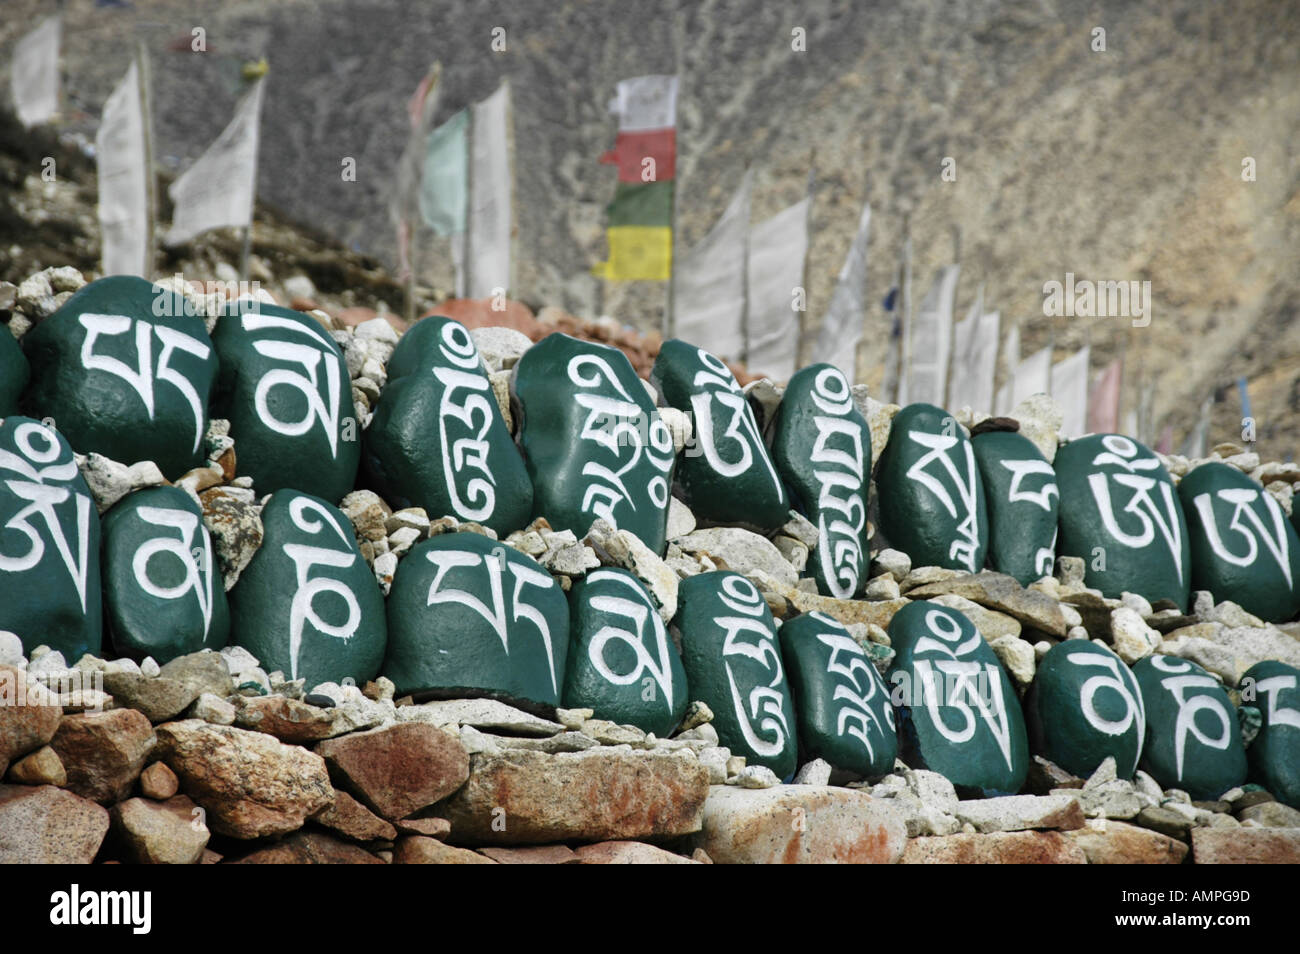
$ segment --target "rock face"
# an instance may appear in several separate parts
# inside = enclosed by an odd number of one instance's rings
[[[100,522],[93,500],[74,460],[72,449],[61,434],[23,416],[12,415],[0,422],[0,529],[0,630],[17,634],[27,653],[44,643],[73,661],[87,652],[98,653],[102,640],[100,561]]]
[[[1086,864],[1087,858],[1082,848],[1068,835],[1053,831],[1018,831],[981,834],[962,833],[938,837],[913,838],[908,842],[902,858],[903,864]]]
[[[928,601],[914,601],[895,613],[887,631],[896,654],[886,680],[898,709],[900,753],[907,765],[939,772],[959,788],[986,796],[1018,793],[1026,778],[1029,757],[1025,725],[1015,692],[995,654],[970,621],[958,612]]]
[[[821,758],[837,769],[871,780],[892,771],[897,754],[897,740],[893,711],[887,689],[874,665],[843,625],[821,613],[806,613],[783,624],[778,635],[798,726],[799,762]]]
[[[991,568],[1016,578],[1023,586],[1052,573],[1055,556],[1060,495],[1052,466],[1026,437],[1012,431],[989,431],[974,436],[972,444],[984,487],[988,510],[989,536],[988,558]]]
[[[1264,620],[1281,622],[1293,618],[1300,609],[1300,538],[1273,496],[1235,467],[1217,461],[1198,466],[1182,479],[1177,490],[1186,517],[1190,544],[1192,589],[1212,592],[1215,602],[1231,601]]]
[[[214,832],[236,838],[248,839],[294,831],[309,817],[330,804],[333,792],[323,758],[303,749],[281,743],[269,735],[225,726],[213,726],[196,719],[160,725],[157,730],[160,756],[179,778],[183,792],[206,810],[208,825]]]
[[[27,386],[30,378],[30,369],[29,364],[21,348],[12,334],[0,335],[0,418],[17,413],[19,409],[19,400]]]
[[[226,645],[230,628],[228,603],[211,536],[203,523],[202,509],[187,493],[175,487],[158,487],[137,491],[116,504],[103,519],[103,575],[106,616],[114,648],[119,654],[140,658],[150,656],[161,663],[204,648],[219,649]]]
[[[389,647],[383,670],[401,693],[433,693],[446,696],[499,695],[535,707],[559,706],[565,679],[569,637],[569,611],[564,595],[550,574],[531,558],[477,533],[442,534],[413,548],[400,563],[388,599]]]
[[[32,367],[32,383],[24,401],[35,416],[51,417],[76,450],[84,455],[94,451],[120,463],[153,460],[170,480],[202,463],[209,399],[218,365],[214,346],[191,304],[179,295],[132,276],[110,276],[85,286],[25,337],[25,348]]]
[[[1117,776],[1129,780],[1138,767],[1146,732],[1146,719],[1142,694],[1133,673],[1114,652],[1089,640],[1067,640],[1052,647],[1038,663],[1033,682],[1024,700],[1024,712],[1033,754],[1040,755],[1074,775],[1087,779],[1107,757],[1115,757]]]
[[[679,339],[664,341],[649,378],[667,405],[689,415],[696,441],[684,453],[676,474],[688,505],[697,518],[713,523],[740,523],[767,531],[785,524],[790,506],[785,488],[769,456],[748,403],[729,368],[713,354]]]
[[[79,796],[108,805],[123,799],[131,790],[156,742],[155,734],[147,718],[135,709],[120,709],[101,712],[87,712],[63,717],[50,743],[65,767],[68,789]]]
[[[596,717],[620,724],[631,724],[662,737],[670,734],[680,722],[689,701],[686,676],[677,647],[670,639],[651,596],[631,572],[615,568],[602,568],[575,582],[569,592],[570,638],[563,702],[566,708],[592,708]]]
[[[821,592],[847,600],[859,595],[866,582],[868,553],[866,526],[872,448],[870,428],[853,403],[849,382],[836,367],[822,363],[803,368],[792,376],[779,404],[772,430],[772,457],[781,476],[791,491],[793,505],[818,527],[817,545],[809,553],[808,569]]]
[[[46,745],[54,735],[62,719],[62,708],[56,704],[57,698],[44,691],[44,687],[27,681],[27,676],[23,671],[7,666],[0,666],[0,775],[10,763],[16,762],[25,755]]]
[[[1086,567],[1085,584],[1117,599],[1124,591],[1135,593],[1152,602],[1169,598],[1184,612],[1188,607],[1191,561],[1187,526],[1175,486],[1157,457],[1147,447],[1121,434],[1095,435],[1071,442],[1058,451],[1054,465],[1062,499],[1070,502],[1060,510],[1058,554],[1083,558]]]
[[[538,342],[521,357],[511,373],[511,395],[521,408],[518,439],[534,489],[534,516],[544,516],[554,528],[571,530],[581,539],[598,517],[637,536],[658,555],[664,552],[669,495],[675,460],[673,437],[626,357],[617,349],[555,333]]]
[[[1300,810],[1300,669],[1273,661],[1265,661],[1252,666],[1242,677],[1243,703],[1257,706],[1262,716],[1262,724],[1259,732],[1248,751],[1251,775],[1280,801]]]
[[[340,682],[349,676],[359,684],[377,675],[386,648],[386,623],[383,597],[374,576],[361,555],[349,521],[337,508],[316,497],[290,490],[275,493],[261,514],[265,540],[229,595],[234,642],[248,649],[268,671],[280,669],[291,679],[304,678],[309,688],[323,682]]]
[[[809,785],[782,785],[756,791],[732,786],[712,786],[704,806],[702,828],[690,843],[702,848],[714,862],[725,864],[823,864],[891,864],[900,861],[907,841],[907,829],[901,814],[886,801],[852,789]]]
[[[93,860],[109,828],[109,813],[103,807],[69,792],[50,786],[0,785],[0,864],[88,864]]]
[[[521,750],[472,755],[468,782],[438,807],[438,813],[452,823],[451,842],[469,844],[544,844],[560,841],[589,841],[672,838],[700,830],[702,808],[709,791],[707,769],[691,756],[668,753],[640,753],[600,747],[580,752],[553,755]]]
[[[1195,799],[1212,800],[1245,781],[1247,766],[1235,709],[1222,685],[1197,664],[1176,657],[1156,654],[1135,662],[1132,669],[1142,693],[1147,723],[1141,767],[1165,789],[1176,788],[1187,792]]]
[[[176,796],[163,803],[141,798],[129,799],[113,807],[110,815],[114,833],[128,860],[140,864],[193,864],[199,861],[208,842],[209,832],[193,802],[185,796]]]
[[[529,523],[533,505],[533,491],[529,476],[498,407],[480,357],[468,330],[458,322],[434,316],[421,320],[398,344],[389,363],[389,377],[364,436],[362,463],[372,485],[395,508],[420,507],[433,516],[447,515],[486,526],[503,536]]]
[[[404,723],[352,734],[320,743],[316,749],[343,784],[379,815],[390,820],[400,820],[452,793],[467,779],[469,763],[465,749],[455,737],[429,724]]]
[[[1069,833],[1069,837],[1083,850],[1089,864],[1181,864],[1190,850],[1185,842],[1158,832],[1120,821],[1106,820],[1102,828],[1084,827]]]
[[[230,421],[230,436],[236,441],[240,474],[251,477],[260,495],[291,488],[336,503],[353,488],[360,456],[360,423],[356,420],[347,367],[339,347],[314,318],[289,309],[244,299],[231,304],[217,322],[213,340],[220,358],[220,371],[212,398],[213,415]]]
[[[983,567],[989,540],[985,494],[972,445],[953,416],[931,404],[912,404],[895,415],[889,441],[880,457],[876,479],[880,500],[888,502],[880,509],[881,528],[893,547],[908,554],[914,566],[933,566],[977,572]]]
[[[1191,832],[1194,862],[1200,864],[1300,864],[1300,829],[1252,829],[1240,830],[1197,828]]]
[[[792,776],[796,768],[795,716],[771,612],[754,584],[738,574],[720,571],[699,574],[682,581],[679,590],[679,608],[673,624],[681,638],[684,665],[692,697],[707,704],[715,714],[713,723],[721,744],[753,765],[766,766],[782,780]]]
[[[306,831],[297,833],[270,847],[253,852],[229,863],[238,864],[383,864],[381,860],[358,846],[319,832]]]

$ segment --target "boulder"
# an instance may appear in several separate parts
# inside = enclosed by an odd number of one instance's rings
[[[57,699],[41,685],[33,681],[29,682],[25,672],[9,666],[0,666],[0,768],[44,746],[53,738],[62,718],[62,708],[57,703]]]
[[[152,726],[144,715],[133,709],[117,709],[100,712],[86,712],[64,716],[50,743],[62,762],[67,775],[67,788],[77,795],[107,805],[120,801],[130,793],[157,741]]]
[[[787,586],[795,586],[799,574],[775,545],[764,536],[739,527],[719,527],[697,530],[673,541],[682,551],[697,556],[707,557],[716,566],[747,576],[759,572]]]
[[[269,847],[261,849],[226,863],[235,864],[384,864],[379,858],[358,846],[323,833],[312,831],[305,831],[296,833]]]
[[[1201,827],[1194,829],[1191,834],[1193,859],[1196,864],[1300,864],[1300,829],[1230,829]]]
[[[332,829],[356,841],[393,840],[397,837],[397,829],[387,821],[372,812],[345,791],[335,790],[332,804],[314,816],[312,820],[318,824]]]
[[[1083,850],[1068,834],[1054,831],[1017,831],[982,834],[961,833],[938,837],[913,838],[908,842],[902,858],[903,864],[1087,864],[1087,857]]]
[[[1015,795],[958,802],[953,812],[961,822],[971,825],[979,833],[1031,830],[1056,830],[1067,831],[1083,828],[1085,820],[1083,811],[1077,796],[1062,795]]]
[[[1027,437],[1012,431],[988,431],[974,436],[972,444],[982,480],[988,509],[989,540],[988,561],[992,569],[1010,575],[1023,585],[1052,574],[1055,556],[1060,495],[1052,466]]]
[[[396,843],[393,854],[393,864],[493,864],[497,862],[476,852],[448,845],[437,839],[416,835],[402,838]]]
[[[390,820],[402,819],[454,792],[468,777],[468,755],[456,737],[428,724],[403,723],[351,734],[319,743],[316,748],[340,784],[383,818]]]
[[[578,861],[583,864],[696,864],[700,862],[690,858],[670,852],[646,843],[634,841],[608,841],[595,844],[580,846],[576,851]],[[492,848],[484,851],[491,852]]]
[[[1106,820],[1098,828],[1091,825],[1068,832],[1069,837],[1083,850],[1089,864],[1181,864],[1189,851],[1188,845],[1183,841],[1149,829],[1120,821]]]
[[[109,812],[101,806],[67,791],[50,786],[0,785],[0,864],[87,864],[93,861],[109,828]]]
[[[1280,801],[1296,809],[1300,809],[1300,669],[1276,661],[1265,661],[1252,666],[1244,675],[1241,682],[1243,703],[1257,706],[1262,716],[1261,729],[1247,752],[1251,777],[1257,780]]]
[[[195,864],[201,859],[209,838],[209,832],[201,812],[189,798],[178,795],[162,803],[142,798],[132,798],[115,805],[110,813],[113,836],[126,860],[139,864]]]

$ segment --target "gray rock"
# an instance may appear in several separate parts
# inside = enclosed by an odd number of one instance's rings
[[[820,785],[822,786],[830,784],[832,766],[823,759],[814,759],[800,767],[793,780],[794,784]]]
[[[1047,796],[1017,795],[958,802],[955,814],[960,821],[973,825],[978,832],[985,833],[1003,831],[1042,830],[1074,830],[1084,826],[1084,813],[1075,794],[1056,794]]]
[[[497,700],[485,699],[432,700],[417,706],[405,706],[397,710],[399,720],[407,721],[427,721],[437,725],[468,725],[480,730],[504,730],[519,735],[542,737],[557,735],[566,729],[562,724],[531,715]]]
[[[685,553],[708,556],[720,569],[728,569],[743,575],[759,571],[788,586],[795,586],[799,575],[772,542],[765,537],[747,530],[731,527],[718,527],[696,531],[674,541]]]

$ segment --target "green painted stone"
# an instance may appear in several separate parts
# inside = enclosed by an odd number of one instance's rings
[[[896,654],[886,678],[897,710],[901,757],[909,766],[937,771],[959,788],[985,797],[1017,793],[1024,783],[1028,768],[1027,734],[1019,701],[1009,679],[993,651],[964,614],[928,601],[914,601],[895,613],[887,630]]]
[[[103,642],[100,565],[100,522],[96,507],[75,462],[73,452],[62,435],[29,418],[13,414],[0,422],[0,630],[18,635],[26,653],[43,644],[63,653],[70,664],[87,652],[98,653]]]
[[[992,431],[976,435],[971,441],[983,484],[988,513],[988,563],[994,570],[1014,576],[1023,586],[1052,573],[1054,567],[1060,498],[1053,469],[1034,444],[1021,434],[1008,431]]]
[[[468,349],[461,342],[459,334],[449,341],[446,323],[453,321],[447,317],[430,315],[418,321],[402,334],[385,366],[389,383],[413,373],[447,367],[450,361],[452,367],[467,368]],[[472,338],[465,329],[474,350],[474,368],[481,368],[481,360]],[[450,346],[451,356],[447,353]]]
[[[772,457],[779,473],[791,491],[792,503],[818,527],[818,545],[809,557],[809,571],[822,593],[845,599],[859,595],[865,586],[868,560],[867,511],[872,450],[869,426],[853,404],[849,382],[835,366],[823,363],[800,369],[790,380],[776,414],[772,430]]]
[[[1227,463],[1211,462],[1194,468],[1179,484],[1178,493],[1187,523],[1191,557],[1191,589],[1210,591],[1217,603],[1228,599],[1266,621],[1281,622],[1293,618],[1300,609],[1300,540],[1277,501],[1252,479]]]
[[[207,648],[217,650],[226,645],[230,629],[230,617],[224,584],[200,506],[186,492],[174,487],[156,487],[134,492],[117,503],[103,518],[103,601],[112,644],[119,655],[141,658],[151,656],[160,663]]]
[[[663,342],[649,378],[668,405],[687,414],[692,419],[694,439],[684,452],[676,473],[687,503],[696,517],[709,523],[741,524],[763,530],[777,529],[789,520],[788,494],[768,454],[752,412],[731,371],[717,356],[677,338]]]
[[[795,713],[783,666],[773,617],[756,586],[744,577],[724,570],[699,574],[681,581],[678,596],[678,610],[672,624],[681,637],[683,661],[692,698],[706,703],[714,713],[713,725],[723,746],[747,759],[747,764],[767,766],[782,780],[789,780],[797,766],[797,747]]]
[[[384,600],[372,571],[361,555],[348,518],[323,499],[295,491],[278,491],[262,510],[263,543],[229,594],[232,640],[256,656],[266,672],[282,671],[292,680],[303,678],[308,689],[322,682],[340,682],[349,676],[359,685],[377,675],[387,646]]]
[[[797,719],[800,763],[820,757],[837,769],[871,780],[892,772],[898,749],[893,710],[886,687],[875,666],[842,624],[830,617],[813,611],[783,623],[778,636]]]
[[[598,517],[634,534],[658,554],[664,551],[669,494],[675,457],[672,436],[625,355],[617,349],[554,332],[526,351],[512,370],[511,391],[521,408],[518,439],[534,489],[533,514],[546,518],[555,529],[570,529],[582,538]]]
[[[447,318],[429,317],[414,326],[427,334],[437,331],[437,338],[423,352],[422,364],[385,386],[364,437],[362,463],[372,485],[394,508],[422,507],[432,518],[447,515],[488,526],[503,536],[526,525],[532,516],[533,497],[532,482],[501,414],[472,337],[464,326]]]
[[[1054,463],[1061,500],[1069,502],[1059,510],[1058,554],[1079,557],[1085,561],[1085,583],[1116,599],[1125,591],[1139,594],[1151,601],[1170,599],[1182,610],[1187,610],[1190,587],[1190,555],[1187,526],[1177,492],[1165,468],[1148,448],[1124,435],[1093,435],[1068,443],[1058,450]]]
[[[213,396],[213,415],[231,421],[230,436],[235,440],[240,474],[251,477],[259,495],[290,488],[336,503],[353,488],[360,455],[360,423],[356,420],[348,370],[338,345],[315,319],[296,311],[247,299],[232,303],[218,320],[213,337],[222,364]]]
[[[203,462],[210,393],[218,370],[217,354],[203,322],[184,298],[135,276],[112,276],[92,282],[74,294],[59,310],[24,336],[24,347],[31,365],[32,384],[23,403],[34,417],[49,418],[79,453],[97,452],[122,463],[153,460],[168,479],[175,479]]]
[[[399,564],[388,599],[389,645],[383,671],[396,685],[398,693],[456,697],[466,695],[500,697],[536,711],[559,705],[565,681],[569,639],[569,609],[563,592],[546,570],[527,556],[477,533],[442,534],[411,549]]]
[[[601,568],[574,583],[569,593],[570,621],[570,644],[562,704],[568,708],[592,708],[596,717],[620,724],[631,724],[664,738],[679,725],[688,703],[687,680],[678,649],[669,637],[650,594],[631,572],[615,568]]]
[[[1257,663],[1244,673],[1241,682],[1244,699],[1249,690],[1254,705],[1258,707],[1262,716],[1262,726],[1253,743],[1247,751],[1251,776],[1279,800],[1300,810],[1300,669],[1272,660]]]
[[[7,328],[0,327],[4,333],[0,335],[0,418],[18,412],[20,399],[30,379],[30,370],[28,362],[19,345]]]
[[[1131,668],[1141,690],[1146,714],[1146,735],[1140,767],[1154,778],[1164,789],[1175,788],[1188,792],[1195,800],[1212,800],[1246,780],[1247,762],[1233,705],[1222,685],[1199,665],[1177,657],[1156,654],[1140,660]]]
[[[1145,736],[1145,713],[1140,689],[1129,667],[1113,651],[1088,640],[1066,640],[1051,648],[1038,664],[1033,682],[1025,697],[1023,708],[1032,752],[1053,762],[1077,776],[1087,779],[1108,756],[1115,757],[1117,776],[1131,780],[1138,765]]]
[[[983,568],[988,544],[988,530],[985,494],[972,445],[954,418],[941,408],[927,404],[911,404],[894,417],[889,440],[878,461],[876,477],[881,527],[892,546],[908,554],[913,566],[934,566],[976,572]]]

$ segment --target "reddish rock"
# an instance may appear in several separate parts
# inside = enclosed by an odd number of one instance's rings
[[[1069,832],[1068,836],[1083,850],[1090,864],[1180,864],[1185,858],[1190,848],[1182,841],[1139,826],[1115,820],[1105,820],[1105,829],[1099,830],[1089,826]]]
[[[146,716],[134,709],[117,709],[103,712],[87,712],[63,717],[50,743],[61,759],[67,775],[67,788],[74,793],[102,804],[112,804],[128,796],[156,742],[154,730]]]
[[[200,862],[210,835],[200,810],[196,816],[194,802],[182,795],[163,802],[142,798],[131,798],[114,806],[110,814],[114,840],[126,860],[141,864],[192,864]]]
[[[29,683],[24,672],[9,666],[0,666],[0,775],[8,764],[48,743],[55,733],[62,717],[62,709],[48,691],[36,683]]]
[[[468,755],[457,738],[430,724],[410,722],[396,724],[323,741],[316,748],[340,783],[381,816],[390,820],[404,818],[452,793],[466,781],[469,769]]]
[[[175,773],[162,762],[154,762],[142,771],[140,778],[140,786],[141,792],[145,797],[157,800],[165,800],[175,796],[179,788],[179,781]]]
[[[408,836],[399,840],[394,847],[392,863],[397,864],[495,864],[496,862],[473,851],[452,847],[436,839],[420,836]]]
[[[23,757],[11,766],[6,777],[11,782],[29,785],[51,785],[62,788],[67,782],[67,775],[59,756],[50,746],[46,745]]]
[[[333,733],[334,717],[330,710],[319,708],[297,700],[278,695],[237,697],[236,725],[242,728],[265,733],[291,744],[308,745],[329,737]]]
[[[238,859],[223,862],[229,864],[384,864],[382,860],[356,845],[319,832],[301,832],[290,836],[278,843]]]
[[[642,842],[628,841],[610,841],[580,847],[575,851],[582,864],[696,864],[700,862]]]
[[[50,786],[33,787],[0,784],[0,864],[86,864],[93,861],[109,828],[109,812],[101,806],[67,791]]]
[[[1086,864],[1087,858],[1082,848],[1066,834],[1053,831],[1018,831],[981,834],[964,833],[945,836],[912,838],[908,843],[902,857],[903,864]]]
[[[376,815],[346,792],[336,789],[333,804],[313,817],[314,821],[357,841],[392,840],[397,837],[397,830],[393,825]]]
[[[207,811],[209,828],[220,834],[244,839],[284,833],[300,828],[306,819],[329,805],[334,795],[324,760],[307,750],[282,743],[269,735],[191,719],[158,726],[160,756],[178,776],[183,791]]]
[[[419,835],[441,839],[445,839],[450,832],[451,825],[445,818],[408,818],[393,822],[396,828],[401,834]]]
[[[485,847],[479,850],[481,854],[501,864],[575,864],[580,862],[579,854],[564,845],[539,846],[511,848],[503,847]]]
[[[1235,829],[1197,828],[1192,831],[1193,862],[1197,864],[1300,864],[1300,828],[1241,828]]]

